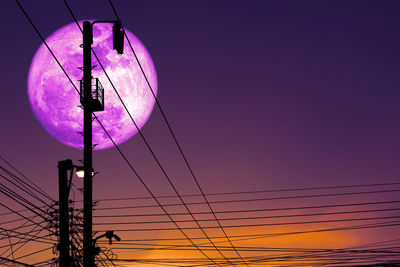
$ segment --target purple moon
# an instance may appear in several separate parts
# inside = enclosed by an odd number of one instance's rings
[[[28,93],[30,104],[35,116],[44,129],[55,139],[68,146],[79,149],[83,149],[83,137],[79,132],[83,132],[83,111],[80,106],[80,99],[79,95],[48,50],[43,43],[33,57],[28,76]],[[155,100],[126,40],[124,44],[124,54],[119,56],[112,46],[112,24],[95,24],[93,28],[93,49],[97,55],[139,128],[143,127],[149,117],[154,106]],[[92,54],[92,65],[96,66],[92,72],[93,79],[98,77],[104,88],[104,111],[95,113],[115,142],[121,144],[136,134],[137,130],[129,117],[96,59]],[[84,73],[78,68],[83,65],[82,50],[82,34],[75,23],[71,23],[57,30],[45,40],[79,90],[79,83]],[[157,75],[151,56],[141,41],[133,34],[125,29],[130,41],[152,87],[155,94],[157,94]],[[93,144],[97,144],[94,149],[98,150],[110,148],[113,144],[98,123],[93,121]]]

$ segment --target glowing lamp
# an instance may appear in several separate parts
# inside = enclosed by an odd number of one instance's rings
[[[76,172],[75,172],[78,177],[80,178],[84,178],[84,167],[82,166],[75,166],[76,170]],[[93,170],[92,171],[92,176],[94,176],[94,174],[95,174]]]

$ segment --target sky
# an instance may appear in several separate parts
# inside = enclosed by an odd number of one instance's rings
[[[124,26],[136,35],[145,45],[153,59],[158,77],[158,98],[205,193],[398,182],[400,170],[400,107],[399,103],[400,39],[400,3],[396,1],[140,1],[115,1],[114,3]],[[0,66],[3,92],[0,105],[0,118],[2,125],[1,155],[30,177],[49,194],[57,198],[57,161],[70,158],[76,162],[83,157],[82,151],[61,144],[46,133],[35,118],[30,106],[27,93],[27,75],[34,53],[42,43],[14,1],[8,1],[1,4],[3,10],[0,24],[2,55]],[[112,149],[94,152],[94,168],[99,172],[94,179],[94,198],[106,198],[144,196],[148,195],[113,147]],[[199,193],[156,106],[142,130],[181,194]],[[134,136],[120,147],[156,195],[169,195],[173,193],[139,136]],[[61,27],[73,21],[63,1],[20,1],[42,34],[46,37]],[[70,0],[69,4],[79,20],[90,19],[114,19],[114,15],[107,1],[80,1]],[[355,234],[349,244],[354,245],[361,235]],[[374,201],[382,197],[373,195],[368,198]],[[370,231],[363,236],[374,235]]]

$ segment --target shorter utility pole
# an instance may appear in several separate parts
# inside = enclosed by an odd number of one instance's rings
[[[59,267],[70,267],[71,259],[69,251],[70,242],[69,237],[69,209],[68,205],[69,195],[68,171],[73,172],[73,167],[72,160],[58,161],[59,185],[59,242],[58,246],[59,254]]]

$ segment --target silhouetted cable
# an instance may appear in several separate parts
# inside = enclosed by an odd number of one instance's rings
[[[400,201],[381,201],[379,202],[368,202],[354,203],[350,203],[331,205],[302,206],[298,207],[282,207],[278,208],[258,209],[235,210],[231,210],[215,211],[216,214],[222,214],[243,213],[263,212],[278,211],[296,210],[307,209],[314,209],[329,208],[344,207],[361,206],[374,205],[387,204],[391,204],[400,203]],[[120,218],[133,217],[157,217],[165,215],[164,213],[153,213],[147,214],[127,214],[105,215],[95,215],[92,217],[107,218],[115,218],[122,217]],[[169,213],[172,215],[180,216],[189,215],[185,212],[179,212],[175,213]],[[193,214],[198,215],[206,215],[211,213],[207,211],[208,212],[193,212]]]
[[[28,181],[31,185],[35,187],[37,189],[33,189],[42,195],[43,196],[52,201],[56,201],[44,191],[38,186],[34,183],[33,182],[32,180],[27,177],[20,171],[8,161],[4,158],[5,157],[0,156],[0,159],[8,165],[19,174]]]
[[[45,227],[32,220],[25,216],[20,213],[17,212],[9,207],[5,205],[0,202],[0,206],[1,206],[9,210],[22,217],[35,224],[40,226],[42,228],[46,229]],[[31,211],[46,220],[48,219],[43,216],[43,215],[28,207],[24,204],[20,202],[19,201],[14,199],[15,201],[26,208],[30,209]],[[6,195],[10,197],[11,198],[13,198],[8,195],[9,194],[0,189],[0,193],[1,192]]]
[[[41,229],[41,230],[36,232],[33,236],[24,240],[21,239],[17,241],[14,245],[14,246],[19,245],[21,245],[18,247],[8,255],[6,257],[8,258],[11,254],[16,252],[22,248],[30,242],[37,238],[38,234],[39,234],[45,229]],[[37,225],[33,230],[38,227]]]
[[[18,218],[20,219],[15,219],[3,222],[0,222],[0,225],[9,224],[9,223],[13,223],[21,221],[23,221],[26,219],[22,218]],[[31,219],[37,217],[33,215],[34,216],[27,217]]]
[[[270,263],[268,266],[272,263],[280,262],[284,262],[286,267],[290,262],[294,262],[298,263],[301,262],[305,263],[306,262],[314,263],[317,259],[320,265],[324,262],[341,259],[341,260],[346,259],[352,261],[362,258],[371,260],[384,258],[385,257],[395,258],[399,259],[399,254],[395,251],[351,251],[331,250],[327,249],[326,252],[322,251],[300,253],[301,251],[289,254],[277,254],[277,256],[262,257],[258,256],[254,257],[245,257],[248,263],[256,264],[257,263]],[[117,259],[117,261],[144,262],[156,264],[160,262],[166,263],[169,262],[173,262],[179,264],[176,266],[181,266],[185,264],[184,266],[210,266],[207,264],[201,264],[201,259],[186,258],[182,259],[177,259],[172,259]],[[236,258],[230,258],[231,261],[235,262]],[[222,259],[215,259],[218,261]],[[361,256],[366,255],[368,256]]]
[[[35,267],[48,266],[53,266],[52,263],[54,262],[54,258],[52,259],[43,261],[37,262],[33,264]]]
[[[242,260],[247,267],[248,265],[243,259],[239,252],[235,250],[235,248],[229,237],[222,226],[214,212],[196,176],[195,175],[193,170],[189,163],[187,158],[183,151],[182,147],[178,141],[176,136],[171,127],[162,108],[146,75],[129,39],[125,31],[124,30],[124,34],[127,41],[142,73],[151,92],[166,124],[181,155],[187,167],[199,190],[202,196],[205,200],[210,211],[212,212],[213,216],[219,227],[230,244],[235,251],[235,252]],[[122,26],[122,23],[111,0],[109,0],[110,5],[117,19]],[[125,109],[129,114],[129,111],[124,104]],[[139,131],[139,129],[135,122],[135,125]],[[184,203],[183,199],[180,197],[181,201]],[[120,98],[120,99],[122,103],[122,99]],[[131,117],[131,118],[133,122],[133,118]],[[175,192],[177,190],[174,188]]]
[[[247,191],[229,192],[207,193],[206,196],[212,196],[233,195],[249,194],[268,193],[282,192],[299,191],[323,190],[330,189],[356,188],[361,187],[368,187],[387,186],[400,185],[400,183],[382,183],[380,184],[370,184],[348,185],[334,186],[320,187],[298,188],[273,189],[271,190],[261,190]],[[97,199],[93,201],[111,201],[132,200],[140,200],[151,199],[151,197],[147,197],[143,196],[144,197],[136,197],[114,198]],[[166,195],[164,196],[157,196],[157,198],[161,199],[174,198],[178,197],[175,195]],[[186,194],[180,196],[184,197],[192,197],[203,196],[200,194]]]
[[[116,267],[116,265],[114,263],[109,257],[103,250],[103,249],[100,248],[100,252],[104,255],[111,264]]]
[[[30,209],[31,211],[40,216],[43,218],[45,218],[40,214],[35,211],[36,210],[37,210],[43,213],[45,213],[45,211],[20,195],[0,183],[0,192],[7,196],[11,199],[15,201],[26,208]],[[29,205],[33,208],[30,208],[24,204],[20,203],[22,202],[19,202],[22,201],[28,205]],[[31,209],[34,208],[35,210]],[[21,200],[19,201],[17,199]]]
[[[289,199],[298,199],[307,198],[326,197],[343,196],[354,195],[372,194],[381,193],[386,193],[399,192],[400,189],[394,189],[392,190],[366,191],[360,192],[333,193],[329,194],[306,195],[294,196],[271,197],[269,198],[258,198],[248,199],[230,200],[210,201],[209,203],[213,204],[236,203],[260,201],[282,200]],[[136,206],[127,206],[100,208],[95,208],[95,210],[100,210],[121,209],[125,209],[146,208],[157,207],[157,205],[138,205]],[[187,202],[186,205],[197,205],[206,204],[206,202]],[[166,207],[176,206],[180,206],[183,204],[177,203],[175,204],[162,204]]]
[[[23,213],[25,212],[29,212],[31,210],[27,209],[19,209],[15,211]],[[2,212],[4,213],[0,213],[0,216],[3,216],[12,214],[15,212]],[[38,206],[42,209],[47,207],[47,205],[45,206]]]
[[[0,170],[2,170],[9,178],[3,175],[0,176],[5,180],[32,197],[46,205],[48,208],[50,205],[37,195],[34,191],[38,192],[38,191],[20,178],[2,166],[0,166]]]
[[[27,264],[22,262],[6,258],[2,257],[0,257],[0,260],[6,261],[10,263],[17,264],[24,266],[31,267],[36,267],[33,265]]]
[[[362,248],[362,251],[371,251],[375,252],[376,250],[383,251],[381,249],[388,250],[388,247],[380,248],[376,247],[376,245],[385,245],[390,244],[394,242],[400,244],[400,239],[396,239],[388,241],[365,244],[358,246],[349,247],[341,249],[321,249],[299,248],[275,248],[273,247],[263,248],[272,251],[289,251],[304,252],[304,251],[308,252],[312,251],[314,253],[324,251],[360,251]],[[137,241],[133,243],[127,242],[118,242],[118,245],[151,246],[155,246],[155,245],[150,243],[138,243]],[[167,248],[182,247],[188,247],[183,244],[176,244],[172,245],[168,243],[169,244],[164,244],[157,242],[156,246],[160,246]],[[145,250],[153,250],[157,248],[140,248],[135,247],[134,249]],[[200,243],[199,246],[208,245],[208,243]],[[223,240],[217,242],[221,243],[227,243]],[[259,247],[244,247],[247,248],[261,248]],[[367,249],[365,248],[373,246],[375,247]],[[107,242],[103,241],[99,244]],[[400,254],[400,251],[395,252]],[[240,248],[244,248],[242,245]],[[228,248],[227,246],[223,248]]]
[[[305,251],[305,252],[312,253],[330,252],[339,253],[368,253],[396,254],[396,255],[400,256],[400,252],[393,250],[385,251],[387,250],[379,250],[373,251],[375,250],[355,251],[343,251],[340,249],[321,249],[319,250],[315,249],[311,250],[309,251]],[[239,246],[235,247],[240,251],[253,252],[304,252],[303,250],[285,249],[281,249],[281,250],[262,247],[244,247]],[[112,249],[119,250],[133,250],[137,249],[146,250],[173,251],[192,251],[196,248],[192,248],[183,246],[178,247],[176,248],[154,248],[132,247],[115,247]],[[233,250],[231,246],[225,246],[220,248],[222,249],[220,250],[232,252]],[[206,250],[215,250],[210,246],[199,246]]]
[[[265,238],[285,236],[290,235],[294,235],[314,233],[337,231],[357,230],[374,228],[391,227],[398,226],[400,225],[400,221],[390,221],[392,222],[371,223],[359,225],[353,225],[344,227],[326,228],[312,230],[296,231],[288,232],[284,232],[269,234],[256,234],[250,235],[244,236],[246,235],[239,236],[241,235],[235,236],[236,239],[241,241],[248,240],[261,239]]]
[[[271,226],[294,225],[324,223],[348,222],[357,221],[373,220],[396,219],[400,219],[400,216],[386,216],[384,217],[374,217],[360,218],[342,219],[328,220],[306,221],[296,222],[266,223],[252,224],[230,225],[225,225],[224,228],[235,228],[254,227]],[[174,228],[160,227],[162,228],[146,228],[124,229],[118,229],[118,231],[136,232],[145,231],[175,231],[178,229]],[[182,227],[183,230],[194,230],[199,229],[196,227]],[[208,229],[213,229],[220,228],[217,226],[203,226],[203,228]],[[104,229],[97,229],[97,231],[107,231]]]
[[[106,134],[110,139],[118,151],[130,168],[135,174],[139,179],[146,189],[152,196],[154,199],[160,206],[166,214],[170,217],[171,221],[174,221],[172,217],[168,215],[168,213],[158,200],[156,198],[141,178],[126,157],[119,148],[104,127],[95,114],[93,114],[94,117]],[[18,0],[15,1],[36,32],[40,38],[54,58],[61,69],[77,92],[79,95],[79,91],[56,57],[39,31],[35,25],[21,5]],[[191,245],[197,246],[184,231],[180,230],[183,235],[193,244]],[[211,261],[216,264],[209,256],[199,249],[200,252]],[[179,225],[175,224],[178,229],[180,229]],[[68,8],[70,6],[64,1]]]
[[[42,214],[37,211],[36,211],[34,206],[31,208],[16,198],[14,197],[18,197],[18,195],[10,190],[4,190],[0,185],[0,193],[1,193],[17,203],[22,206],[27,208],[33,213],[37,216],[41,217],[42,219],[47,220]],[[27,219],[32,222],[34,221],[30,218],[25,216],[23,216],[23,218]],[[6,206],[5,205],[2,207],[5,207],[11,211],[15,211],[14,210],[10,209]],[[19,214],[21,213],[15,212],[13,213],[15,214]],[[24,199],[19,197],[19,199],[22,199],[25,203]],[[40,210],[39,211],[44,213],[44,211]],[[18,227],[18,229],[21,228],[23,227]],[[29,202],[26,204],[28,204]],[[22,218],[22,215],[21,216]]]
[[[8,247],[8,249],[7,249],[0,254],[0,256],[2,256],[10,250],[11,250],[11,254],[13,259],[14,259],[14,253],[13,246],[11,242],[11,237],[9,231],[2,231],[0,234],[5,236],[5,238],[8,238],[10,245],[5,247]],[[26,235],[23,236],[25,237],[19,236],[17,236],[17,237],[20,240],[18,242],[22,240],[27,240]],[[21,226],[22,226],[28,222],[29,221],[25,221]],[[5,256],[8,258],[10,255]],[[15,235],[11,236],[14,237],[16,237]],[[6,234],[3,234],[4,233]]]
[[[197,246],[192,240],[182,229],[175,221],[155,196],[144,182],[143,180],[136,170],[135,170],[130,162],[122,152],[119,147],[114,141],[108,133],[106,132],[107,135],[120,153],[129,167],[134,173],[148,192],[151,195],[158,205],[168,217],[175,225],[185,237],[186,239],[190,241],[191,244],[197,248]],[[218,265],[217,263],[212,260],[209,256],[199,249],[198,249],[201,253],[211,261],[216,264]],[[100,125],[103,129],[104,130],[105,130],[103,126],[104,125]]]
[[[168,175],[165,170],[155,153],[150,146],[147,140],[138,126],[121,97],[114,84],[111,80],[108,74],[103,65],[99,59],[93,48],[92,47],[92,52],[98,62],[104,73],[111,85],[131,120],[138,132],[149,151],[160,169],[177,196],[178,196],[180,200],[185,207],[189,214],[191,213],[190,209],[187,207],[185,202],[179,193],[177,189]],[[73,13],[66,0],[64,2],[79,29],[83,32],[80,26],[78,21]],[[195,216],[191,215],[193,219],[196,223],[198,227],[207,238],[208,234],[204,231],[202,226],[197,222]],[[224,256],[219,250],[213,243],[213,242],[210,238],[209,241],[213,245],[220,255],[224,257]]]
[[[22,256],[17,257],[16,260],[19,259],[26,258],[26,257],[38,254],[48,250],[50,250],[54,247],[50,247],[46,248],[38,250],[35,251]]]
[[[344,227],[324,228],[311,230],[297,231],[287,232],[271,233],[257,234],[235,235],[231,235],[231,238],[233,238],[237,241],[251,240],[269,238],[284,236],[289,235],[296,235],[314,233],[327,232],[336,231],[359,230],[365,229],[376,228],[391,227],[400,226],[400,221],[391,221],[389,222],[372,223],[353,225]],[[186,239],[182,238],[175,237],[177,238],[151,238],[131,239],[123,240],[126,242],[148,242],[171,241],[182,241]],[[220,239],[224,240],[226,238],[223,236],[213,236],[210,238],[216,239]],[[204,240],[204,237],[194,237],[191,239],[198,240]]]
[[[399,211],[400,208],[389,208],[387,209],[361,210],[351,211],[330,212],[326,212],[306,214],[294,214],[284,215],[262,216],[245,217],[223,218],[219,218],[220,221],[257,220],[264,219],[289,218],[307,217],[312,216],[328,216],[333,215],[354,214],[367,213],[376,212]],[[144,221],[112,222],[108,222],[94,223],[94,225],[122,225],[129,224],[127,225],[140,224],[151,224],[170,223],[170,221],[162,220],[157,221]],[[197,219],[197,221],[202,222],[211,222],[215,220],[211,219]],[[193,220],[175,220],[179,223],[194,222]]]
[[[41,240],[42,238],[45,239],[41,236],[38,237],[35,237],[31,240],[29,241],[37,243],[48,244],[52,245],[54,244],[53,240],[49,239],[47,239],[52,241],[45,241]],[[25,241],[28,240],[30,239],[28,238],[24,238],[20,236],[14,235],[10,235],[11,238],[13,238]],[[0,246],[0,249],[9,247],[9,245],[7,244],[5,245]],[[37,231],[42,231],[42,229],[41,229]],[[4,239],[3,237],[2,240]],[[25,234],[27,234],[26,232]],[[1,235],[3,235],[2,233]]]
[[[353,263],[355,260],[366,259],[372,260],[377,259],[380,257],[395,257],[400,258],[395,253],[387,255],[385,252],[373,251],[345,252],[337,251],[339,252],[327,250],[326,252],[316,254],[304,253],[299,253],[279,256],[271,257],[253,256],[245,257],[246,261],[253,264],[262,263],[269,263],[268,266],[277,264],[281,266],[284,262],[286,266],[305,266],[303,265],[296,265],[296,263],[304,263],[309,262],[307,266],[315,264],[315,260],[318,260],[318,265],[322,265],[322,263],[329,263],[329,261],[341,259],[341,257],[357,257],[352,259],[351,259]],[[115,259],[116,262],[134,262],[144,264],[163,264],[174,263],[178,265],[170,265],[172,266],[209,266],[208,264],[204,264],[202,259],[196,258],[163,258],[151,259],[147,258],[143,259],[134,259],[124,258],[122,259]],[[230,259],[235,262],[241,259],[231,257]],[[218,258],[218,261],[223,264],[224,259]],[[369,253],[370,255],[362,256]],[[295,265],[289,263],[293,262]]]
[[[19,229],[19,227],[17,227],[13,229],[7,229],[0,227],[0,230],[2,230],[2,232],[0,232],[0,235],[5,235],[1,233],[4,232],[9,232],[9,234],[11,237],[16,238],[23,238],[20,236],[23,236],[32,237],[35,232],[40,231],[40,230],[31,231],[25,232],[23,232],[15,231]],[[45,236],[36,237],[36,240],[49,241],[54,241],[46,237],[50,236],[50,234],[49,234]],[[13,235],[10,234],[11,232]]]
[[[199,188],[202,195],[206,201],[208,206],[218,223],[232,247],[234,248],[234,247],[228,236],[226,234],[212,209],[210,204],[209,204],[207,199],[203,192],[199,183],[192,169],[189,164],[187,159],[169,123],[157,98],[156,97],[154,92],[138,59],[135,53],[127,35],[125,34],[131,49],[138,63],[143,74],[150,89],[162,115],[178,148],[188,168],[198,187]],[[112,0],[108,0],[118,20],[120,21],[120,19],[112,3]],[[236,252],[244,263],[247,265],[246,263],[240,255],[235,249]]]
[[[16,187],[32,197],[37,200],[41,202],[49,207],[50,207],[50,205],[37,196],[31,191],[30,190],[20,186],[9,179],[3,175],[0,174],[0,178],[1,177]],[[3,168],[1,167],[0,167],[1,170]]]

